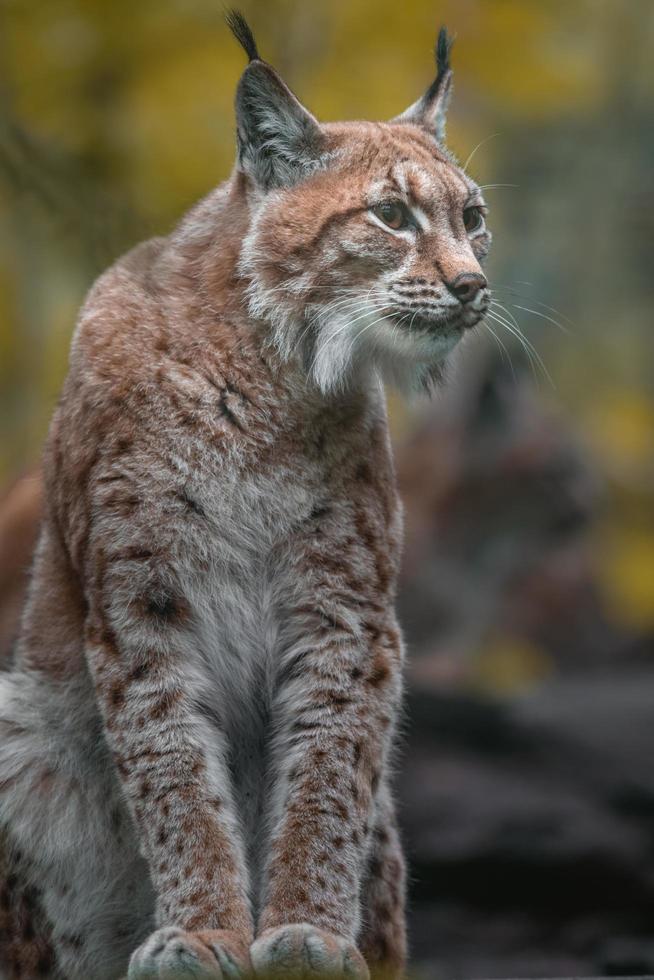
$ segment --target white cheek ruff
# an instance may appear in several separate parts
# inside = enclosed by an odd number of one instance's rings
[[[461,329],[445,325],[429,330],[411,330],[415,313],[398,313],[397,303],[380,283],[339,310],[327,306],[317,311],[315,320],[317,331],[315,351],[308,371],[319,389],[326,393],[364,382],[367,377],[377,375],[405,392],[424,389],[425,370],[441,364],[462,337]]]

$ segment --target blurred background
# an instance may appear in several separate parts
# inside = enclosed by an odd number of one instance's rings
[[[468,344],[447,388],[432,402],[406,405],[390,392],[391,418],[407,515],[407,539],[400,608],[410,654],[407,709],[397,767],[401,818],[411,864],[412,975],[449,978],[654,973],[654,507],[654,381],[652,256],[654,212],[654,2],[640,0],[242,0],[263,52],[320,119],[391,117],[412,102],[432,79],[432,40],[441,21],[455,33],[455,91],[448,130],[449,146],[486,190],[495,239],[488,274],[505,313]],[[94,276],[134,242],[167,231],[190,204],[229,174],[234,154],[233,91],[245,57],[223,26],[220,2],[200,0],[0,0],[0,653],[9,655],[40,509],[39,452],[62,380],[77,309]]]

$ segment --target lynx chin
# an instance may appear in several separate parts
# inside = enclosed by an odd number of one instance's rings
[[[72,343],[70,368],[45,449],[46,509],[12,668],[0,676],[0,976],[5,980],[146,980],[178,978],[297,977],[399,978],[405,965],[404,868],[389,784],[389,757],[401,694],[403,648],[394,608],[402,520],[389,444],[382,381],[413,391],[438,383],[447,354],[486,313],[490,294],[480,265],[490,244],[481,192],[442,146],[451,80],[448,34],[441,29],[436,48],[437,76],[422,97],[390,122],[319,123],[260,56],[248,24],[233,11],[227,23],[250,58],[236,92],[237,157],[232,176],[190,211],[169,236],[142,243],[102,275],[88,294]]]

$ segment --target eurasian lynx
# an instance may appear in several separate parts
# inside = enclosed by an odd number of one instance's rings
[[[481,192],[441,146],[451,77],[447,33],[439,34],[436,79],[422,98],[393,121],[319,124],[263,60],[241,15],[230,14],[229,24],[250,58],[237,89],[238,158],[232,177],[190,211],[169,237],[145,242],[116,263],[91,289],[73,339],[69,372],[44,453],[47,505],[14,664],[0,679],[1,958],[6,978],[144,978],[269,976],[400,976],[405,958],[403,861],[388,783],[389,755],[401,693],[402,643],[393,606],[402,525],[388,438],[382,379],[414,390],[437,382],[447,353],[484,315],[490,296],[479,264],[490,244]]]

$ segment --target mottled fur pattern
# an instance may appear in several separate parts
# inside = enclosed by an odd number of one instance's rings
[[[263,60],[242,22],[231,20],[252,58],[237,91],[238,161],[231,179],[194,208],[170,236],[143,244],[116,263],[94,285],[83,308],[72,346],[69,372],[45,451],[46,509],[13,668],[0,678],[0,825],[3,829],[0,962],[7,980],[44,976],[99,980],[260,975],[399,977],[405,961],[403,860],[389,787],[389,761],[401,695],[403,646],[394,611],[402,522],[388,438],[382,378],[411,389],[433,383],[449,350],[484,313],[489,296],[479,264],[488,247],[480,192],[437,142],[450,80],[446,38],[439,46],[439,77],[426,96],[395,122],[319,125]]]

